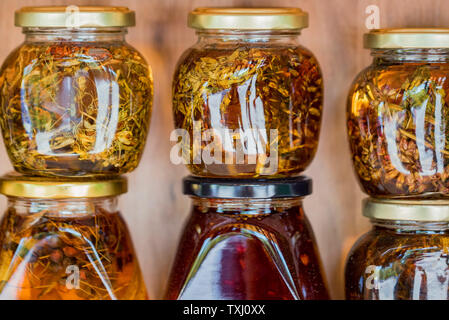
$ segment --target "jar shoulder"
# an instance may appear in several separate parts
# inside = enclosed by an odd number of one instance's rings
[[[359,90],[365,90],[367,86],[380,89],[379,92],[373,90],[373,95],[370,99],[383,98],[375,94],[382,92],[382,89],[387,87],[391,90],[405,90],[414,82],[425,82],[434,83],[449,90],[449,64],[445,63],[399,63],[397,64],[372,64],[366,67],[357,74],[352,83],[350,92],[350,96]]]
[[[415,264],[425,264],[430,262],[439,257],[446,257],[448,252],[449,234],[402,234],[371,231],[361,237],[353,246],[348,256],[347,265],[347,269],[365,269],[371,265],[380,268],[391,268],[392,265],[400,265],[404,267]],[[449,262],[445,264],[449,265]]]
[[[214,45],[197,43],[185,50],[181,55],[177,63],[177,73],[181,66],[188,68],[193,66],[208,59],[214,59],[223,64],[223,62],[228,65],[240,64],[245,60],[256,60],[260,59],[266,61],[268,57],[276,59],[271,61],[274,64],[286,64],[292,61],[297,62],[307,61],[315,66],[321,72],[318,60],[311,50],[299,44],[279,45],[274,45],[263,43],[246,43],[240,44],[233,43]]]
[[[345,271],[345,287],[347,299],[382,300],[417,299],[421,300],[442,299],[446,300],[449,289],[449,267],[447,245],[449,238],[447,234],[389,234],[374,232],[370,232],[361,237],[349,253]]]
[[[94,62],[113,65],[112,60],[119,62],[128,62],[148,67],[148,64],[141,52],[127,42],[63,42],[59,43],[47,42],[24,42],[11,51],[2,64],[2,71],[7,68],[19,64],[25,68],[26,66],[38,63],[42,61],[48,63],[49,60],[56,61],[61,60],[76,59],[81,63],[87,63]]]

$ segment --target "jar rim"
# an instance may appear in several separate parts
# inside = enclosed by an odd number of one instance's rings
[[[126,7],[100,6],[33,6],[31,7],[23,7],[15,12],[15,25],[19,27],[39,27],[72,28],[93,28],[116,27],[128,27],[135,26],[135,12],[130,10]]]
[[[252,8],[212,7],[205,7],[201,8],[197,8],[189,13],[188,18],[188,27],[195,29],[204,30],[208,29],[229,30],[299,30],[308,27],[308,13],[298,8],[289,8],[285,7],[273,8]]]
[[[430,222],[449,221],[449,200],[433,200],[399,199],[390,199],[368,198],[363,200],[363,215],[368,218],[372,219],[406,221],[426,221]]]
[[[189,176],[183,179],[183,192],[185,195],[194,196],[201,198],[230,199],[275,199],[303,197],[312,194],[312,180],[306,176],[302,176],[290,178],[278,179],[239,179],[217,178],[205,178]]]
[[[100,198],[116,196],[127,192],[127,179],[121,176],[115,177],[80,177],[76,178],[56,177],[48,177],[26,176],[15,173],[11,173],[0,177],[0,194],[11,197],[42,199],[56,199],[79,198]]]
[[[398,49],[417,48],[415,49],[424,48],[449,48],[449,28],[389,28],[387,29],[376,29],[372,30],[368,33],[364,34],[364,47],[370,49]]]

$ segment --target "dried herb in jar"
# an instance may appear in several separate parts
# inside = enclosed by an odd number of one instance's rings
[[[201,135],[211,129],[221,134],[227,129],[237,133],[231,137],[233,143],[226,142],[227,137],[223,135],[221,140],[214,137],[214,141],[219,147],[214,150],[215,163],[211,164],[203,160],[195,162],[198,156],[194,149],[195,144],[199,146],[199,154],[211,143],[206,139],[191,142],[186,148],[190,151],[185,159],[193,175],[248,178],[261,176],[276,177],[290,176],[298,174],[306,168],[313,158],[317,148],[322,112],[322,78],[318,64],[312,54],[302,47],[282,48],[241,46],[243,47],[194,49],[189,50],[181,60],[174,77],[173,90],[173,103],[175,127],[189,131],[190,137],[194,139],[195,122],[200,122]],[[272,170],[265,164],[272,155],[270,150],[275,150],[277,158],[276,168]],[[272,139],[270,129],[277,130],[277,137]],[[243,153],[243,161],[238,162],[239,152]],[[228,162],[229,157],[234,161]]]
[[[449,195],[449,119],[448,98],[449,83],[447,79],[448,70],[445,64],[433,63],[408,63],[385,66],[372,66],[362,73],[355,82],[349,96],[348,105],[348,131],[354,166],[364,190],[372,196],[389,197],[439,197]]]
[[[43,205],[41,209],[35,204],[32,211],[22,214],[11,207],[3,219],[0,232],[0,299],[38,300],[62,300],[147,299],[145,287],[126,226],[119,214],[115,212],[108,212],[102,208],[87,204],[76,203],[75,207],[79,209],[85,204],[92,212],[80,216],[63,214],[69,206],[63,203],[60,213]]]
[[[428,224],[433,228],[424,232],[422,228],[415,231],[404,231],[399,224],[396,229],[379,227],[363,236],[352,249],[347,262],[345,274],[346,298],[352,300],[449,300],[449,294],[449,251],[449,235],[447,231],[447,222],[443,229],[436,231],[441,222]]]
[[[80,43],[63,41],[58,43],[27,43],[21,46],[7,58],[0,72],[0,122],[6,147],[15,169],[21,173],[41,175],[59,175],[118,174],[129,172],[137,167],[146,141],[152,104],[153,86],[151,72],[141,55],[131,47],[121,44]]]

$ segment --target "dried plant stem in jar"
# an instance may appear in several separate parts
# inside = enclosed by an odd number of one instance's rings
[[[426,223],[410,222],[409,224],[416,227],[417,231],[403,230],[406,223],[398,224],[393,231],[394,221],[389,228],[377,227],[362,237],[352,249],[347,262],[345,275],[346,289],[346,298],[352,300],[447,300],[449,292],[448,261],[449,236],[447,227],[447,223],[438,222]],[[420,225],[432,226],[434,230],[423,230]],[[439,231],[438,227],[443,227]]]
[[[203,138],[201,142],[195,141],[185,148],[189,151],[186,161],[193,175],[205,176],[249,178],[262,176],[275,177],[291,176],[298,174],[306,168],[313,158],[317,147],[322,111],[322,79],[318,64],[312,54],[302,47],[265,47],[246,45],[241,47],[207,48],[191,49],[182,58],[175,74],[173,86],[173,103],[175,127],[186,130],[194,138],[195,122],[199,122],[202,136],[211,129],[222,135],[221,140],[214,136],[214,143],[219,146],[214,151],[215,163],[211,164],[202,159],[198,162],[193,161],[199,156],[194,151],[194,144],[199,144],[199,153],[203,152],[210,142]],[[268,167],[266,160],[275,156],[276,168]],[[235,133],[227,143],[226,129]],[[239,151],[243,153],[243,161],[238,164]],[[277,136],[273,138],[271,129],[276,130]],[[237,142],[243,146],[240,151]],[[226,161],[230,155],[233,161]],[[270,154],[274,150],[276,154]]]
[[[350,93],[348,103],[348,131],[354,166],[364,190],[372,196],[415,197],[434,197],[447,196],[449,192],[449,110],[447,106],[449,85],[447,79],[448,69],[445,63],[398,63],[385,66],[373,66],[364,71],[356,80]]]
[[[90,203],[83,203],[79,201],[73,204],[61,202],[61,209],[56,209],[53,203],[51,210],[43,204],[41,209],[35,202],[26,214],[16,212],[15,207],[10,208],[3,220],[0,233],[0,299],[43,300],[63,300],[146,299],[147,295],[126,225],[118,213],[107,211]],[[90,213],[78,216],[72,212],[65,215],[64,212],[76,211],[84,206]]]
[[[137,51],[125,44],[69,42],[62,42],[25,43],[8,57],[0,72],[1,112],[0,122],[6,147],[15,169],[22,173],[42,175],[61,175],[118,174],[132,171],[138,164],[145,144],[152,104],[153,86],[151,72],[145,61]]]

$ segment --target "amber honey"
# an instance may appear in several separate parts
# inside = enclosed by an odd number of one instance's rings
[[[11,161],[16,171],[27,175],[56,176],[116,175],[132,172],[137,166],[142,155],[148,132],[153,99],[153,82],[151,69],[141,54],[124,40],[128,27],[133,25],[134,12],[124,8],[98,7],[78,7],[82,19],[87,19],[82,27],[73,29],[65,26],[66,12],[64,7],[39,8],[27,7],[16,13],[16,23],[24,28],[25,41],[7,57],[0,70],[0,123],[5,144]],[[96,26],[88,25],[96,18]],[[50,19],[52,24],[46,25]]]
[[[345,272],[345,282],[346,298],[352,300],[449,300],[449,243],[448,202],[441,200],[434,201],[424,200],[419,201],[403,200],[372,200],[365,200],[364,209],[364,215],[370,218],[372,225],[372,229],[360,237],[351,250],[347,260]]]
[[[110,212],[104,207],[94,203],[71,201],[60,203],[56,206],[45,202],[35,203],[31,206],[20,200],[11,200],[9,208],[2,221],[0,235],[0,299],[36,300],[63,300],[146,299],[146,292],[127,227],[118,212]],[[82,207],[89,212],[78,213]]]
[[[434,40],[430,48],[429,39],[444,39],[449,37],[449,31],[445,29],[388,29],[372,32],[367,35],[368,45],[372,50],[373,62],[357,76],[351,88],[348,99],[347,126],[354,167],[363,189],[369,196],[387,198],[446,198],[449,194],[449,175],[448,114],[449,66],[449,52],[445,42]]]
[[[8,197],[8,208],[3,216],[0,228],[0,299],[17,300],[125,300],[134,299],[139,300],[147,298],[146,290],[128,229],[118,209],[118,196],[127,190],[125,178],[93,179],[44,179],[40,177],[28,177],[12,174],[0,177],[0,192]]]
[[[323,98],[323,80],[318,62],[312,52],[304,47],[298,39],[302,28],[307,27],[307,13],[297,8],[199,8],[189,14],[189,26],[197,30],[198,41],[183,54],[178,63],[173,80],[173,110],[175,127],[180,132],[183,161],[194,176],[221,178],[283,178],[299,175],[311,162],[317,149],[321,121]]]

